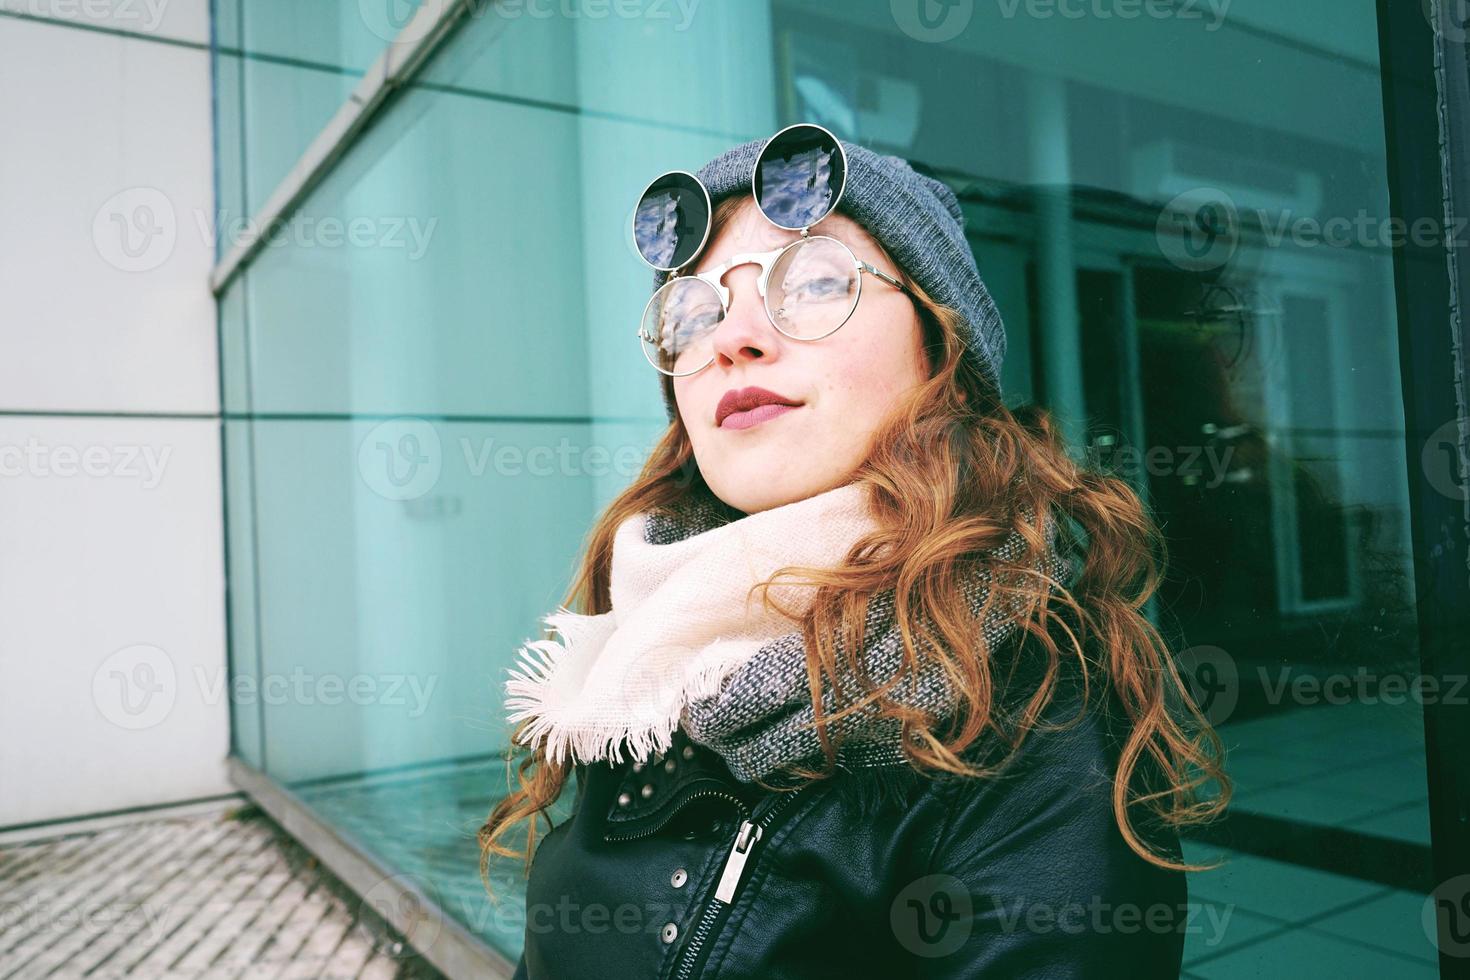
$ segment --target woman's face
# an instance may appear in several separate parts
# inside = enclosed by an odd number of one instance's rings
[[[803,499],[846,483],[866,457],[872,435],[901,398],[929,376],[918,313],[906,293],[864,272],[859,305],[841,329],[817,341],[794,340],[777,331],[768,318],[756,286],[761,266],[750,262],[729,271],[723,281],[730,291],[729,314],[715,330],[713,362],[696,374],[672,379],[678,411],[690,438],[697,464],[710,489],[724,502],[747,514]],[[738,253],[772,250],[801,237],[771,224],[748,197],[710,243],[693,271],[704,272]],[[716,423],[716,409],[726,392],[751,386],[761,387],[800,404],[740,428],[740,418]],[[893,276],[899,273],[861,226],[842,213],[832,213],[811,228],[811,234],[830,235],[847,245],[858,258]]]

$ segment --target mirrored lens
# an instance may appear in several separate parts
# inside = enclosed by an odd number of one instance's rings
[[[825,129],[808,123],[787,128],[774,136],[763,149],[756,163],[752,179],[753,192],[758,205],[767,218],[778,226],[793,230],[810,227],[834,210],[841,195],[845,180],[846,158],[837,139]]]
[[[800,339],[817,339],[834,331],[848,319],[858,301],[861,274],[852,253],[845,245],[831,238],[813,237],[793,244],[782,254],[773,267],[768,284],[766,300],[770,316],[779,329],[790,336]]]
[[[697,255],[705,243],[710,227],[710,201],[706,190],[699,180],[687,172],[673,171],[656,178],[643,193],[635,209],[633,219],[633,237],[640,255],[655,269],[666,271],[678,269]]]
[[[707,282],[691,277],[671,279],[655,293],[646,306],[640,331],[640,339],[646,358],[659,370],[672,374],[687,374],[702,369],[713,357],[713,334],[725,315],[718,291]]]

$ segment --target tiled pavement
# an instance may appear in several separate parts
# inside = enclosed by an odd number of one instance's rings
[[[1429,836],[1422,708],[1412,700],[1399,703],[1338,705],[1297,708],[1222,727],[1220,732],[1229,749],[1228,768],[1238,788],[1231,808],[1310,824],[1337,828],[1429,846]]]
[[[1426,895],[1253,855],[1227,852],[1208,846],[1187,846],[1186,857],[1203,862],[1226,854],[1226,867],[1190,876],[1190,898],[1220,915],[1231,914],[1218,928],[1189,935],[1184,977],[1215,980],[1274,975],[1304,980],[1370,976],[1408,978],[1437,976],[1437,951],[1423,924]],[[1422,710],[1415,702],[1303,707],[1221,727],[1220,732],[1229,750],[1228,769],[1237,787],[1231,810],[1428,847],[1427,779],[1424,767]]]
[[[1237,980],[1260,977],[1290,977],[1294,980],[1343,980],[1360,977],[1431,980],[1438,975],[1437,952],[1422,923],[1425,896],[1251,855],[1223,851],[1219,848],[1185,844],[1186,859],[1211,862],[1223,854],[1228,860],[1223,868],[1190,876],[1189,896],[1198,913],[1187,928],[1184,980]]]
[[[250,807],[146,821],[0,847],[0,979],[145,977],[153,978],[396,978],[434,980],[440,976],[347,889],[260,812]]]
[[[0,845],[0,980],[23,977],[260,977],[437,977],[431,967],[408,951],[395,957],[371,913],[359,924],[360,903],[267,820],[246,810],[242,819],[198,818],[163,820],[21,845]],[[1190,876],[1190,898],[1220,918],[1207,920],[1187,938],[1185,977],[1218,980],[1270,975],[1336,979],[1353,976],[1434,977],[1435,952],[1422,924],[1423,895],[1250,854],[1228,852],[1227,867]],[[1411,708],[1338,706],[1265,716],[1223,728],[1238,792],[1232,809],[1427,845],[1420,717]],[[488,764],[456,766],[372,781],[296,788],[308,805],[389,867],[401,870],[457,919],[514,960],[523,923],[516,900],[492,911],[478,876],[474,831],[488,810],[494,774]],[[515,895],[523,883],[508,864],[491,873],[497,893]],[[1218,849],[1190,846],[1186,856],[1205,861]]]

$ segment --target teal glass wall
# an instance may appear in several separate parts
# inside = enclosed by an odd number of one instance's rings
[[[420,0],[364,0],[360,3],[337,0],[214,0],[218,200],[217,238],[221,253],[246,233],[245,222],[255,215],[302,154],[342,106],[387,45],[408,24]]]
[[[1228,857],[1225,869],[1191,876],[1191,899],[1202,907],[1186,951],[1189,976],[1217,978],[1286,974],[1434,976],[1434,950],[1420,920],[1430,873],[1421,706],[1393,685],[1418,669],[1404,446],[1375,5],[1357,0],[1140,5],[703,2],[698,4],[558,5],[474,3],[458,30],[310,195],[279,240],[261,250],[221,297],[233,673],[260,688],[234,705],[235,753],[300,795],[356,843],[407,875],[514,962],[525,923],[483,899],[473,833],[505,783],[500,683],[517,647],[561,597],[598,508],[633,476],[665,420],[656,382],[633,336],[651,279],[627,240],[633,198],[652,176],[803,119],[928,167],[960,193],[973,249],[1007,323],[1006,397],[1054,409],[1083,457],[1132,480],[1166,526],[1172,570],[1150,612],[1173,642],[1227,743],[1237,791],[1226,826],[1190,839],[1190,858]],[[219,0],[217,68],[221,207],[253,214],[356,85],[406,6]],[[516,896],[517,868],[497,867],[494,881]]]

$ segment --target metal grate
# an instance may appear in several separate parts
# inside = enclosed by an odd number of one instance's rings
[[[46,977],[249,978],[395,978],[437,980],[442,976],[421,958],[379,917],[255,807],[200,816],[174,817],[0,847],[0,980]]]

